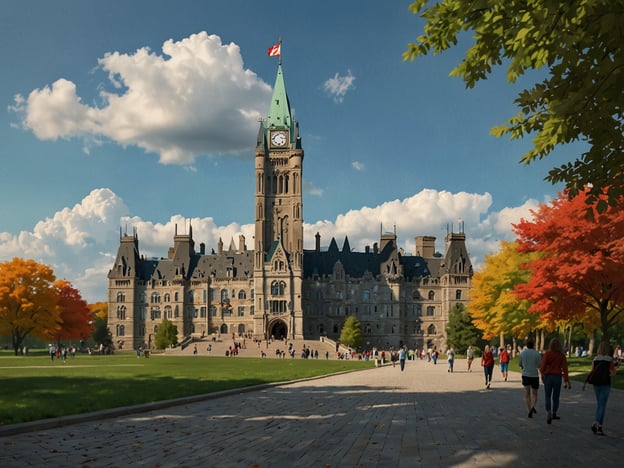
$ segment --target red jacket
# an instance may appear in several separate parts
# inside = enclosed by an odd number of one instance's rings
[[[494,358],[492,352],[484,352],[482,356],[481,365],[484,367],[490,367],[494,366]]]
[[[547,351],[543,356],[541,362],[540,371],[542,378],[546,375],[556,375],[563,376],[565,382],[569,382],[567,360],[564,354],[562,353],[551,351]]]

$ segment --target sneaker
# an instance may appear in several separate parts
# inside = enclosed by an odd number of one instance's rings
[[[528,412],[528,418],[532,418],[533,416],[533,412],[532,410]]]
[[[547,414],[547,424],[551,424],[552,420],[552,416],[550,410]]]
[[[533,414],[536,414],[537,413],[535,407],[532,407],[531,410]]]
[[[596,434],[597,434],[597,425],[595,424],[594,423],[591,427],[593,433]]]
[[[605,435],[603,431],[602,426],[598,426],[597,429],[597,435],[602,436],[604,436]]]

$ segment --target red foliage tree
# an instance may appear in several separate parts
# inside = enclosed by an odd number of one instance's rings
[[[519,297],[534,302],[529,311],[542,314],[544,318],[551,320],[579,319],[592,313],[599,314],[603,338],[609,340],[609,328],[624,316],[624,222],[624,199],[620,199],[618,204],[601,214],[592,209],[593,216],[588,216],[587,193],[582,193],[571,199],[564,193],[551,203],[542,205],[532,213],[534,217],[532,221],[523,220],[513,228],[518,236],[519,251],[540,252],[539,258],[526,265],[531,273],[528,283],[518,285],[514,290]]]
[[[94,318],[87,302],[83,300],[79,291],[71,285],[70,281],[64,280],[58,280],[54,285],[57,291],[57,298],[62,323],[60,328],[54,337],[55,341],[59,343],[64,340],[75,339],[87,339],[93,329],[93,324]]]

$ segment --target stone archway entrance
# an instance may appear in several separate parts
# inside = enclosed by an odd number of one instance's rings
[[[281,340],[288,337],[288,328],[286,324],[283,320],[276,320],[270,324],[268,330],[268,336],[277,340]]]

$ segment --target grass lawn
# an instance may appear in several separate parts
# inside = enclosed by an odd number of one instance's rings
[[[156,355],[149,358],[136,358],[135,354],[125,353],[108,356],[79,354],[73,359],[68,357],[66,364],[56,359],[52,363],[48,355],[37,351],[27,356],[14,356],[12,351],[1,351],[0,356],[0,425],[17,423],[170,399],[268,383],[287,381],[344,371],[374,367],[372,362],[356,361],[285,359],[235,358],[199,356],[170,356]]]

